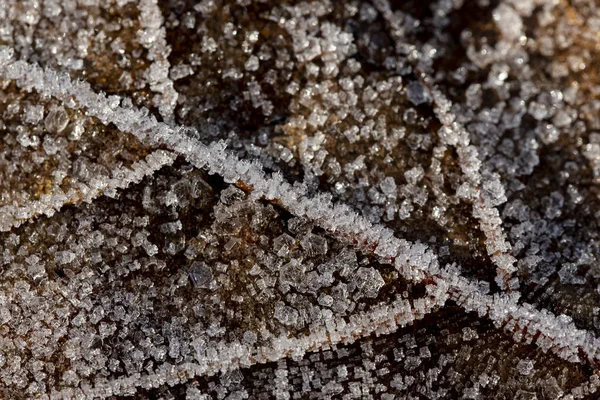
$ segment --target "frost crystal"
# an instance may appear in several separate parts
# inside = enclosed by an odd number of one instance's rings
[[[357,290],[356,298],[359,298],[363,296],[371,298],[376,298],[381,288],[385,283],[379,272],[373,268],[368,268],[360,267],[352,277],[350,286],[351,290]]]
[[[194,262],[189,270],[189,275],[193,285],[199,288],[208,288],[213,279],[213,273],[211,268],[202,262]]]
[[[293,308],[288,306],[281,302],[277,302],[275,305],[274,319],[275,318],[283,324],[286,325],[296,325],[298,318],[298,312]]]
[[[407,91],[407,95],[408,101],[415,105],[420,105],[425,103],[431,101],[431,98],[428,90],[425,85],[419,82],[413,82],[409,83],[406,89]]]
[[[66,127],[69,121],[68,116],[65,111],[63,107],[56,107],[51,109],[45,119],[45,127],[49,132],[54,134],[62,132]]]
[[[136,0],[36,1],[0,0],[0,263],[3,267],[0,294],[0,393],[7,398],[321,399],[338,398],[438,398],[595,399],[600,388],[600,327],[599,220],[600,149],[597,56],[600,9],[594,2],[528,0],[407,2],[302,0],[290,2]]]

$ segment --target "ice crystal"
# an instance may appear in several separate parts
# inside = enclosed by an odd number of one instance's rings
[[[406,2],[303,0],[288,2],[131,0],[35,1],[0,0],[0,264],[4,270],[0,282],[0,397],[7,398],[340,398],[596,398],[600,386],[599,251],[597,186],[600,181],[600,144],[596,70],[600,8],[591,1],[566,2],[531,0]]]

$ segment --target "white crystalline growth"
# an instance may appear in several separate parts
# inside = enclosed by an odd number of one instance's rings
[[[213,280],[213,273],[212,268],[203,262],[194,262],[191,266],[188,273],[193,285],[198,288],[204,289],[209,288],[211,283]]]
[[[388,355],[374,353],[368,334],[385,335],[439,308],[449,299],[480,318],[488,318],[514,340],[574,363],[597,364],[598,339],[565,316],[556,316],[519,300],[519,282],[512,275],[519,267],[520,276],[559,271],[560,284],[571,284],[578,268],[595,262],[584,246],[555,251],[556,258],[573,256],[572,262],[548,266],[547,242],[562,246],[579,227],[565,217],[572,196],[583,211],[590,204],[587,192],[569,179],[578,179],[581,160],[565,166],[557,176],[570,189],[544,188],[539,210],[520,212],[519,225],[506,236],[502,226],[513,222],[496,210],[530,183],[513,178],[523,164],[533,166],[542,146],[575,139],[581,141],[571,156],[583,155],[593,166],[595,139],[585,137],[581,116],[594,110],[575,105],[581,99],[565,90],[565,98],[572,109],[562,113],[563,104],[545,101],[529,77],[538,73],[528,57],[543,41],[543,56],[569,48],[569,35],[556,34],[541,40],[524,38],[522,21],[537,9],[533,2],[504,1],[491,13],[504,40],[480,43],[465,30],[458,46],[468,43],[467,55],[451,73],[433,61],[447,56],[442,40],[462,2],[436,3],[433,21],[421,21],[382,0],[367,3],[302,2],[283,5],[268,17],[293,40],[283,52],[257,42],[268,30],[246,32],[242,24],[227,23],[217,34],[209,33],[215,2],[203,1],[178,18],[179,12],[155,1],[135,2],[141,14],[137,40],[144,46],[123,58],[146,56],[152,62],[144,74],[122,73],[118,82],[132,98],[98,95],[86,84],[55,73],[42,57],[17,58],[44,61],[45,70],[6,58],[0,64],[2,83],[58,98],[66,110],[77,109],[122,131],[122,139],[133,133],[145,146],[166,148],[192,163],[184,168],[218,176],[216,186],[234,184],[251,193],[248,201],[282,210],[307,224],[276,226],[274,236],[212,238],[201,226],[212,214],[199,214],[192,224],[178,213],[192,201],[174,187],[159,195],[159,205],[169,209],[167,218],[133,218],[125,212],[102,225],[118,232],[123,240],[82,234],[94,221],[81,220],[76,234],[86,236],[62,251],[78,253],[72,261],[56,271],[73,283],[63,289],[81,288],[81,296],[59,293],[77,301],[65,308],[53,307],[55,315],[73,325],[77,337],[64,343],[73,368],[61,377],[68,387],[58,397],[133,395],[137,386],[150,390],[161,385],[178,385],[190,377],[222,373],[216,386],[220,397],[248,397],[247,392],[233,390],[244,378],[238,369],[288,356],[301,365],[294,381],[285,373],[264,373],[279,386],[268,393],[287,398],[287,384],[310,387],[317,395],[336,396],[345,390],[357,396],[375,388],[380,398],[390,398],[387,375],[393,372],[393,388],[436,398],[445,394],[429,392],[441,374],[460,382],[460,374],[451,368],[455,361],[435,351],[438,338],[461,344],[460,358],[487,338],[476,333],[480,325],[417,344],[414,338],[393,350],[399,364],[419,372],[396,375],[396,365],[378,366]],[[268,117],[254,141],[253,133],[181,127],[165,116],[165,108],[177,106],[184,121],[223,105],[208,96],[193,94],[205,71],[202,62],[217,59],[236,66],[223,71],[215,67],[216,80],[205,81],[209,87],[222,77],[240,84],[241,97]],[[43,211],[49,215],[76,198],[78,189],[87,200],[101,192],[125,203],[128,193],[118,189],[154,171],[117,168],[106,174],[86,169],[92,180],[86,186],[74,183],[75,192],[56,187],[33,203],[4,205],[0,218],[3,230],[10,230]],[[121,360],[90,351],[96,329],[105,343],[128,332],[115,326],[148,308],[144,296],[175,296],[180,289],[193,294],[182,303],[200,295],[205,302],[190,309],[188,314],[160,321],[160,339],[150,340],[151,328],[136,329],[135,341],[125,341]],[[183,60],[194,66],[168,69],[165,28],[199,33],[199,52]],[[118,290],[102,298],[105,314],[89,303],[91,275],[127,283],[131,275],[150,278],[126,294]],[[339,368],[340,384],[328,380],[327,361],[347,350],[329,345],[359,341],[365,357],[359,368]],[[67,143],[49,135],[40,142],[22,130],[17,138],[22,154],[65,156]],[[244,305],[248,300],[267,303],[267,321],[251,320],[241,336],[228,322],[248,316],[236,314],[228,302]],[[551,62],[546,73],[554,77],[589,71],[590,55],[569,55],[562,66]],[[71,13],[50,1],[21,17],[23,25]],[[464,394],[474,398],[499,385],[492,369],[469,381]],[[486,264],[441,268],[438,259],[453,259],[460,242]],[[18,243],[10,236],[2,260],[8,268],[21,268],[12,258],[40,239],[32,235]],[[283,117],[274,115],[282,106],[269,100],[285,70],[293,83],[281,82],[292,102]],[[461,274],[487,268],[490,260],[497,269],[496,283],[470,281]],[[453,236],[452,215],[478,219],[478,226],[465,226],[466,238]],[[152,101],[166,122],[132,104],[147,97],[145,81],[151,83]],[[239,253],[250,240],[265,247],[249,256],[224,263],[211,260]],[[548,6],[542,4],[526,33],[554,22]],[[409,81],[394,94],[378,75],[401,75]],[[421,237],[423,217],[450,235]],[[397,113],[408,126],[416,121],[428,132],[414,133],[412,128],[388,128]],[[25,270],[37,285],[47,280],[34,258]],[[526,360],[516,366],[517,373],[532,377],[542,366]],[[334,262],[340,243],[363,255]],[[82,137],[58,123],[51,122],[47,133]],[[164,262],[164,254],[176,254],[178,245],[186,246],[184,262]],[[20,318],[15,306],[9,311],[0,297],[1,321]],[[284,139],[272,156],[270,134],[283,127]],[[192,96],[176,98],[169,79],[176,79]],[[103,250],[124,254],[119,263],[103,263]],[[426,287],[426,297],[414,299],[405,284]],[[144,210],[152,213],[153,188],[144,188]],[[90,365],[107,365],[106,381],[85,368]],[[229,286],[243,291],[221,300],[216,289]],[[555,129],[520,129],[521,119],[538,127],[551,121]],[[435,31],[426,45],[412,39],[414,33]],[[544,384],[544,394],[564,393],[555,381]],[[442,124],[437,136],[429,134],[426,119]],[[129,52],[122,39],[112,41],[116,54]],[[379,46],[385,47],[383,69],[375,68]],[[384,291],[400,299],[373,305]],[[18,281],[19,299],[28,299],[29,287]],[[294,175],[300,163],[306,182],[290,182]],[[340,163],[333,148],[339,144],[349,157]],[[80,245],[103,247],[82,258]],[[39,366],[32,364],[35,381],[27,390],[36,394]],[[593,385],[573,389],[574,398],[586,395]],[[230,45],[245,53],[240,60],[227,54]],[[422,368],[427,368],[428,387],[418,386]],[[236,227],[243,213],[233,212],[226,217]],[[339,128],[340,143],[332,143],[331,128]],[[197,324],[191,332],[182,328],[188,318]],[[15,31],[19,51],[28,41]],[[438,92],[451,89],[455,105]],[[237,202],[222,195],[214,197],[229,206]],[[3,24],[1,30],[9,42],[14,33]],[[86,318],[100,325],[84,332]],[[480,83],[470,84],[464,102],[460,90],[481,77]],[[515,263],[525,253],[537,261]],[[70,232],[53,228],[52,233],[67,238]],[[151,240],[159,233],[168,237],[167,243]],[[393,172],[389,175],[377,165],[381,160]],[[223,319],[209,319],[225,307]],[[209,22],[193,32],[199,19]],[[255,217],[250,227],[259,226],[262,217]],[[318,192],[324,187],[333,187],[332,194]],[[440,367],[425,367],[429,358]],[[207,145],[215,135],[225,139]],[[486,127],[471,130],[469,122]],[[523,236],[510,245],[518,230]],[[497,7],[479,1],[477,7]],[[407,142],[412,152],[403,158]],[[408,241],[410,235],[426,243]],[[248,133],[248,144],[238,139]],[[231,95],[218,86],[219,95]],[[414,106],[402,113],[404,103]],[[536,227],[528,220],[535,213]],[[15,330],[30,328],[25,322]],[[173,285],[162,288],[162,279]],[[79,275],[70,268],[84,268]]]
[[[280,322],[285,325],[293,325],[297,324],[298,320],[298,311],[282,302],[275,303],[274,318]]]
[[[517,40],[522,34],[523,26],[523,22],[519,14],[509,5],[505,3],[501,3],[493,12],[493,18],[502,34],[505,39],[509,41]]]
[[[52,107],[44,120],[45,127],[49,133],[56,134],[62,132],[66,127],[69,121],[69,118],[64,108],[62,107]]]
[[[526,376],[531,374],[534,368],[534,365],[532,360],[524,359],[525,360],[520,360],[518,363],[517,368],[520,374]]]
[[[361,297],[376,298],[379,293],[379,290],[384,286],[385,282],[379,271],[374,268],[370,268],[360,267],[351,278],[350,289],[352,291],[356,291],[354,296],[356,300]]]
[[[57,76],[53,71],[43,72],[38,68],[22,62],[11,63],[11,51],[3,47],[0,51],[0,58],[6,61],[0,69],[1,74],[25,87],[33,88],[64,99],[64,93],[72,93],[89,111],[104,120],[113,122],[123,130],[134,133],[142,139],[155,143],[161,142],[186,155],[192,163],[200,168],[207,166],[211,172],[222,174],[227,182],[235,182],[241,178],[254,187],[254,195],[263,194],[268,198],[278,198],[295,214],[316,222],[323,228],[342,237],[354,237],[358,243],[378,243],[384,251],[380,253],[380,261],[389,262],[394,256],[396,268],[408,279],[418,281],[427,275],[436,277],[440,270],[437,261],[419,245],[411,250],[407,261],[400,257],[406,249],[406,242],[388,234],[382,227],[370,223],[342,206],[333,206],[330,199],[322,196],[304,198],[304,191],[285,182],[275,181],[253,164],[240,175],[237,166],[240,162],[236,157],[226,153],[222,142],[207,146],[182,136],[180,132],[158,122],[139,110],[118,107],[114,97],[108,99],[91,91],[88,85],[65,80],[60,91],[55,88],[54,82]],[[507,315],[514,314],[515,318],[532,318],[537,321],[538,327],[548,338],[561,339],[563,328],[570,332],[576,332],[576,336],[564,343],[563,349],[557,353],[560,357],[579,362],[576,352],[582,347],[592,360],[600,355],[589,346],[595,339],[587,337],[587,333],[567,324],[557,330],[547,322],[556,318],[546,311],[540,312],[512,303],[509,309],[502,309],[503,299],[496,299],[479,294],[479,290],[459,276],[455,278],[446,275],[439,283],[460,279],[456,284],[452,283],[452,289],[460,304],[469,310],[492,307],[490,312],[483,312],[495,321],[503,321]],[[285,312],[286,321],[292,319],[293,312]],[[136,123],[132,121],[141,121],[142,126]],[[476,167],[472,172],[475,179]]]

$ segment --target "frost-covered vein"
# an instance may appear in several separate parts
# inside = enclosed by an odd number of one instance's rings
[[[197,376],[208,376],[234,369],[261,363],[274,362],[288,357],[300,358],[308,352],[315,351],[331,345],[352,343],[359,338],[374,334],[379,335],[388,334],[408,325],[430,313],[436,307],[441,306],[447,301],[447,293],[438,290],[436,286],[430,284],[428,288],[431,296],[413,300],[413,304],[403,299],[375,306],[371,310],[354,314],[348,318],[338,317],[315,329],[307,336],[293,337],[282,335],[274,338],[269,346],[252,347],[242,342],[220,342],[208,344],[209,352],[204,350],[196,355],[197,362],[174,365],[167,363],[163,364],[150,374],[137,374],[112,380],[96,380],[93,387],[83,383],[78,391],[89,398],[104,398],[116,395],[133,395],[138,387],[148,389],[166,384],[171,385],[182,383]],[[64,397],[78,393],[73,389],[64,389],[61,393]]]
[[[502,185],[498,176],[491,176],[485,181],[481,174],[481,162],[478,157],[478,152],[476,147],[470,144],[469,134],[451,111],[452,103],[441,91],[433,87],[433,81],[425,72],[420,71],[420,78],[431,90],[434,103],[434,110],[442,126],[438,133],[443,144],[454,147],[457,151],[465,182],[459,189],[457,195],[473,203],[473,216],[478,220],[485,237],[486,249],[496,267],[497,276],[496,281],[502,289],[515,289],[519,286],[517,278],[512,276],[516,269],[514,265],[516,260],[510,253],[512,249],[502,228],[502,221],[496,206],[506,201]],[[403,29],[399,24],[387,0],[373,0],[374,4],[388,25],[392,37],[396,43],[396,51],[401,54],[403,48],[415,49],[403,38]]]
[[[38,200],[28,202],[20,205],[12,204],[0,207],[0,232],[8,231],[40,215],[52,216],[64,206],[69,204],[88,203],[103,194],[112,195],[116,190],[126,188],[132,183],[139,183],[144,177],[152,175],[156,171],[167,165],[171,165],[176,157],[175,153],[165,150],[156,150],[148,155],[144,160],[136,161],[129,168],[125,167],[112,171],[112,177],[101,176],[93,177],[86,183],[80,182],[74,182],[71,187],[66,193],[57,186],[51,193],[41,195]]]
[[[239,184],[252,191],[253,195],[278,202],[295,215],[305,217],[334,235],[352,243],[360,249],[371,251],[381,258],[393,263],[408,279],[420,281],[430,275],[436,274],[439,268],[434,256],[426,246],[419,244],[412,244],[405,240],[396,238],[390,229],[373,224],[346,205],[332,203],[332,195],[320,193],[313,197],[307,196],[307,188],[301,184],[290,184],[278,173],[268,176],[257,161],[239,160],[235,155],[227,151],[225,142],[219,141],[206,145],[195,138],[200,134],[194,129],[183,127],[172,127],[159,121],[146,110],[133,107],[131,101],[114,95],[110,96],[94,92],[87,82],[72,81],[67,73],[61,73],[22,61],[12,61],[12,49],[0,47],[0,76],[14,80],[23,90],[34,90],[63,101],[66,106],[85,108],[87,114],[95,117],[105,124],[115,124],[119,130],[133,134],[142,142],[152,146],[165,146],[182,155],[195,167],[208,169],[210,173],[221,175],[227,183]],[[412,260],[402,258],[410,253],[411,247],[415,253]]]
[[[426,245],[397,238],[391,230],[371,223],[346,205],[332,204],[331,195],[319,194],[313,197],[308,196],[306,188],[301,185],[292,185],[284,180],[280,174],[267,175],[258,163],[241,160],[226,150],[226,144],[221,141],[205,145],[193,137],[199,133],[195,130],[182,127],[174,128],[159,122],[145,110],[135,109],[127,99],[95,93],[87,83],[71,80],[68,74],[42,69],[37,66],[21,61],[13,62],[10,48],[0,48],[0,76],[15,80],[23,90],[35,90],[63,101],[68,106],[84,106],[88,113],[106,123],[113,123],[121,130],[132,134],[143,142],[152,146],[163,145],[182,155],[195,167],[208,169],[210,173],[221,175],[227,183],[236,183],[252,191],[253,196],[277,202],[297,216],[304,217],[336,237],[364,252],[374,253],[380,262],[394,265],[401,274],[413,282],[434,281],[443,293],[449,293],[452,299],[468,311],[476,311],[481,316],[487,316],[499,327],[504,327],[508,332],[520,331],[525,340],[534,341],[544,351],[550,350],[561,358],[574,362],[584,361],[596,366],[600,361],[600,341],[589,331],[578,329],[568,317],[555,315],[545,310],[538,310],[527,304],[518,304],[518,293],[489,295],[480,292],[479,285],[461,276],[456,268],[440,268],[437,256]]]
[[[496,266],[496,281],[501,289],[518,289],[518,279],[512,276],[516,270],[515,264],[516,260],[511,254],[512,247],[508,241],[502,227],[502,220],[496,206],[505,202],[504,189],[498,176],[491,176],[487,179],[483,178],[480,172],[481,163],[476,147],[469,144],[468,133],[464,127],[456,121],[456,116],[450,111],[451,103],[441,91],[433,88],[432,92],[435,104],[434,109],[443,125],[439,133],[440,137],[449,145],[455,145],[459,157],[461,169],[466,180],[458,190],[458,195],[473,202],[473,215],[479,222],[480,227],[485,236],[485,243],[487,252]],[[425,82],[431,81],[427,76],[423,76]],[[459,138],[456,142],[454,138]]]
[[[174,109],[177,101],[178,95],[174,87],[173,81],[169,77],[170,64],[168,57],[170,50],[166,40],[166,31],[163,25],[164,20],[159,6],[157,0],[139,0],[136,5],[140,12],[140,24],[143,29],[138,32],[138,40],[148,51],[147,58],[151,63],[146,72],[146,77],[152,91],[159,94],[155,96],[154,100],[162,117],[172,122]]]

